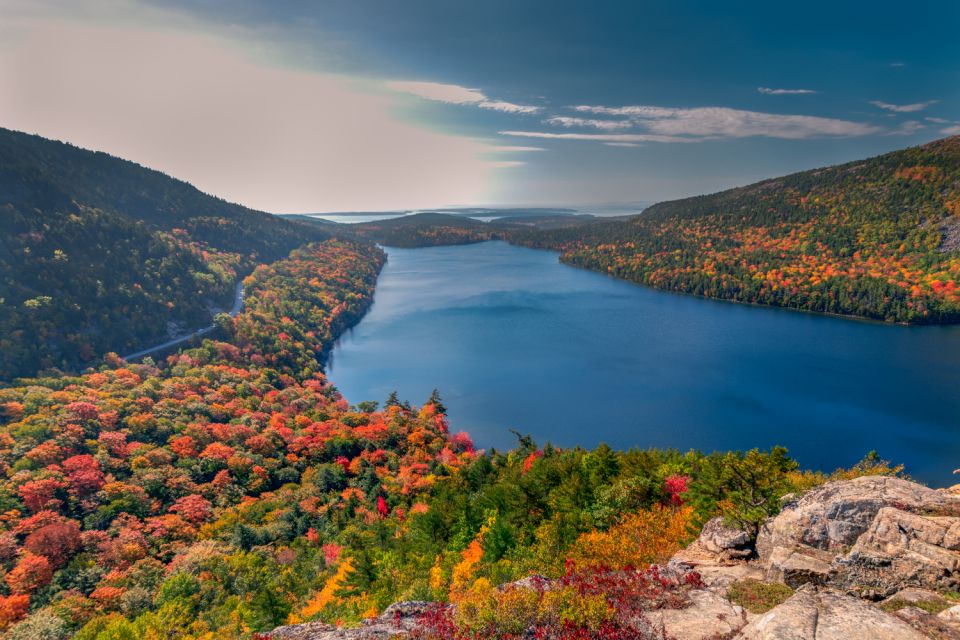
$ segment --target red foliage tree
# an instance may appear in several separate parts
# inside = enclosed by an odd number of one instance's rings
[[[210,459],[214,459],[226,462],[233,456],[235,452],[234,448],[218,442],[214,442],[207,446],[199,456],[201,458]]]
[[[179,436],[181,437],[172,438],[169,442],[171,448],[175,454],[183,458],[188,458],[193,457],[197,454],[195,442],[193,438],[189,436]]]
[[[37,589],[46,585],[52,580],[53,570],[46,557],[25,551],[16,566],[6,575],[5,580],[13,594],[29,594]]]
[[[683,504],[682,494],[685,494],[688,490],[688,486],[690,479],[688,476],[676,475],[671,475],[664,480],[664,489],[670,497],[671,504],[678,506]]]
[[[62,466],[67,473],[71,494],[80,497],[87,496],[101,489],[105,482],[105,478],[96,459],[92,455],[85,454],[70,457],[63,461]]]
[[[179,498],[170,508],[169,511],[178,514],[189,522],[195,525],[201,524],[209,519],[212,513],[212,503],[198,494],[193,494]]]
[[[49,507],[55,508],[59,507],[60,501],[55,498],[56,493],[68,485],[64,482],[56,478],[46,478],[42,479],[29,481],[19,487],[18,492],[24,504],[30,511],[37,512]]]
[[[81,546],[80,528],[77,522],[72,520],[45,525],[37,529],[28,535],[23,544],[24,548],[34,554],[46,557],[54,569],[64,566],[69,559]]]

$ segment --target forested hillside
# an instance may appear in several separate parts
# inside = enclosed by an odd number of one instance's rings
[[[241,207],[207,195],[188,184],[124,160],[26,134],[0,129],[0,381],[50,368],[77,369],[109,350],[122,352],[210,323],[212,305],[229,306],[237,276],[248,274],[255,264],[279,259],[299,244],[328,237],[323,230]]]
[[[512,637],[514,626],[533,620],[545,637],[633,637],[624,616],[684,598],[686,586],[671,588],[654,574],[622,572],[668,558],[707,519],[719,513],[752,531],[780,506],[780,495],[824,482],[823,474],[801,473],[783,451],[703,454],[662,451],[560,450],[520,436],[513,452],[477,451],[466,433],[452,433],[438,394],[417,409],[391,394],[381,411],[369,400],[352,406],[324,379],[320,360],[325,348],[369,306],[383,254],[369,244],[329,241],[294,251],[288,259],[257,268],[247,280],[248,306],[236,319],[222,318],[224,339],[175,355],[163,363],[126,364],[111,357],[94,373],[44,378],[0,391],[0,629],[8,640],[179,638],[205,640],[251,637],[285,623],[315,620],[352,625],[402,598],[458,601],[463,616],[436,619],[438,638]],[[519,602],[495,586],[532,573],[565,577],[567,587],[552,596]],[[854,473],[890,473],[890,468],[872,462]]]
[[[710,195],[656,204],[628,222],[601,223],[556,231],[527,230],[511,233],[511,242],[562,251],[562,261],[659,288],[724,299],[908,323],[960,322],[960,137],[953,137],[858,162],[800,173]]]

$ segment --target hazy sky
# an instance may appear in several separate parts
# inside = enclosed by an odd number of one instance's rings
[[[956,39],[960,2],[938,2],[764,2],[464,0],[203,0],[167,2],[128,0],[0,0],[0,126],[39,134],[118,155],[164,171],[222,197],[273,212],[364,210],[479,204],[570,204],[656,200],[707,192],[782,173],[849,160],[960,132],[960,49]]]

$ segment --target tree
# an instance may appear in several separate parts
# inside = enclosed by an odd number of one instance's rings
[[[53,571],[49,561],[45,557],[25,551],[16,565],[6,576],[5,580],[13,594],[29,594],[41,587],[46,586],[52,579]]]
[[[24,541],[23,547],[34,554],[46,557],[54,569],[64,566],[70,558],[80,547],[81,532],[78,523],[72,519],[54,523],[41,527],[30,533]]]
[[[212,514],[212,505],[210,501],[199,495],[195,494],[191,494],[180,498],[170,507],[169,511],[178,514],[193,525],[199,525],[207,521]]]
[[[29,595],[19,594],[18,595],[0,596],[0,631],[5,629],[25,616],[29,609],[29,603],[30,599]]]
[[[105,478],[96,459],[89,455],[85,454],[70,457],[62,462],[62,466],[68,475],[69,489],[70,493],[79,497],[87,496],[101,489],[105,483]]]
[[[438,389],[434,388],[427,402],[428,404],[432,404],[435,408],[438,413],[447,414],[447,409],[443,403],[442,403]]]
[[[703,521],[715,516],[718,504],[721,513],[731,524],[741,527],[755,537],[762,523],[769,517],[779,512],[781,496],[791,491],[789,473],[797,469],[798,464],[787,456],[787,450],[782,447],[773,447],[768,454],[755,449],[745,453],[739,452],[715,453],[693,461],[693,476],[695,480],[688,493],[690,501]]]
[[[388,407],[400,406],[400,402],[397,391],[394,390],[389,393],[387,400],[385,402],[385,406]]]

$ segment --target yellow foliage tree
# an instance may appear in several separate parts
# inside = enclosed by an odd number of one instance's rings
[[[461,559],[454,567],[451,574],[450,600],[454,602],[471,586],[476,570],[484,555],[483,546],[484,538],[495,523],[496,515],[491,515],[482,527],[475,538],[461,554]]]
[[[353,570],[351,559],[348,558],[340,563],[336,573],[327,580],[322,589],[313,596],[307,604],[299,613],[290,615],[290,622],[294,623],[309,619],[318,614],[328,605],[338,600],[336,593],[343,585]]]
[[[595,531],[581,535],[571,548],[570,559],[575,568],[602,567],[616,570],[628,567],[645,568],[654,563],[666,561],[690,539],[693,511],[691,507],[672,508],[656,505],[649,510],[643,510],[625,517],[622,522],[605,531]]]

